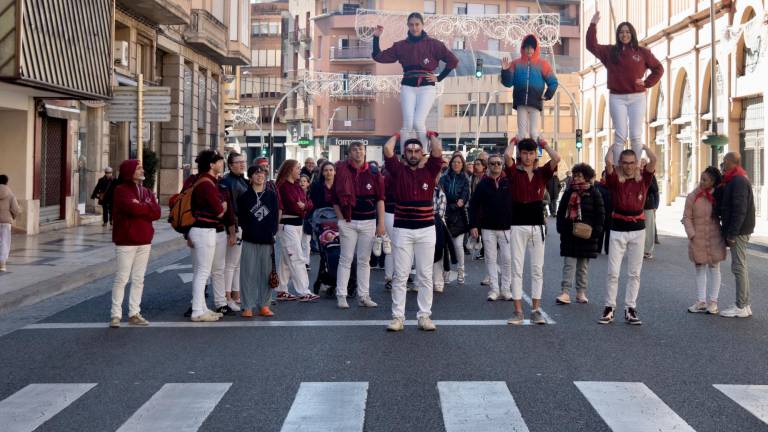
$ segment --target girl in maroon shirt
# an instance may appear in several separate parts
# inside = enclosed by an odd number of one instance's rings
[[[639,159],[642,151],[642,132],[645,119],[645,90],[657,84],[664,72],[664,68],[649,49],[639,46],[636,31],[630,22],[621,22],[616,29],[616,43],[612,45],[600,45],[597,40],[597,25],[600,19],[599,10],[593,17],[586,35],[586,48],[601,61],[607,70],[607,85],[610,91],[609,108],[614,129],[613,158],[614,164],[618,164],[619,156],[628,138],[636,155]],[[647,77],[643,78],[647,70],[651,72]]]

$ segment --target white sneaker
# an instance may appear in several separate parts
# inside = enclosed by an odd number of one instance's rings
[[[7,269],[6,262],[0,262],[0,272],[7,272]]]
[[[688,308],[688,312],[691,313],[703,313],[708,312],[708,308],[706,303],[697,301],[697,302]]]
[[[382,238],[383,242],[382,245],[382,249],[385,255],[391,255],[392,253],[391,241],[388,236],[388,235],[385,234]]]
[[[487,297],[488,302],[489,301],[496,301],[499,297],[499,296],[496,292],[490,291]]]
[[[418,318],[418,327],[420,330],[427,331],[432,331],[436,330],[436,326],[435,325],[430,318],[431,317],[423,316]]]
[[[387,331],[394,332],[396,332],[403,331],[404,327],[404,320],[401,318],[393,318],[392,320],[387,327]]]
[[[373,302],[371,298],[367,296],[363,297],[358,298],[358,305],[362,307],[373,308],[377,307],[378,305],[377,303]]]
[[[340,309],[349,309],[349,305],[347,301],[346,296],[337,296],[337,307]]]
[[[707,313],[709,314],[716,315],[719,313],[718,304],[716,301],[710,301],[708,305],[707,306]],[[751,313],[751,309],[750,307],[750,311]]]
[[[749,305],[743,308],[739,308],[738,306],[734,305],[729,308],[719,312],[721,317],[742,318],[746,318],[750,316],[750,310]]]
[[[211,311],[207,311],[202,314],[198,316],[193,316],[191,317],[191,321],[196,322],[213,322],[217,321],[221,318],[219,314]]]
[[[372,252],[374,256],[378,257],[381,256],[382,250],[382,245],[383,241],[381,236],[376,236],[374,240]]]
[[[457,281],[458,283],[463,285],[465,281],[464,274],[464,269],[460,268],[457,271]]]
[[[505,301],[509,301],[513,300],[513,296],[512,293],[502,293],[502,297]]]
[[[747,305],[746,308],[749,315],[750,316],[754,315],[753,314],[751,307],[751,305]]]
[[[481,286],[490,286],[491,282],[490,276],[486,276],[481,282]]]
[[[241,311],[241,307],[233,300],[229,300],[228,302],[227,300],[227,305],[231,311],[232,310],[234,312],[239,312]]]

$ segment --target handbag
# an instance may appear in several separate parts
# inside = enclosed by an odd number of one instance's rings
[[[280,279],[278,274],[276,270],[275,257],[274,245],[272,245],[271,261],[272,265],[269,277],[268,283],[270,288],[273,289],[277,288],[280,284]]]
[[[582,222],[581,208],[579,206],[577,220],[573,223],[572,232],[572,236],[583,239],[590,239],[592,235],[592,226],[588,224]]]

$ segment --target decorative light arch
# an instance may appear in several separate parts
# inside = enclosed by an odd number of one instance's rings
[[[380,75],[352,74],[312,71],[306,71],[303,77],[302,84],[304,90],[307,94],[314,95],[326,94],[332,96],[364,96],[384,93],[395,94],[400,93],[400,83],[403,75]],[[437,94],[442,94],[444,90],[442,83],[437,83]]]

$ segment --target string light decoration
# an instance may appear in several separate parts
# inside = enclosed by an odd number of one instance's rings
[[[233,112],[233,127],[237,129],[248,126],[252,126],[259,123],[259,119],[256,113],[257,108],[253,107],[244,107],[242,106]]]
[[[381,75],[349,74],[313,71],[305,71],[302,82],[304,90],[307,94],[314,95],[326,94],[335,97],[363,97],[368,96],[373,97],[378,94],[399,94],[402,75]],[[436,84],[438,95],[443,93],[443,86],[440,82]]]
[[[538,38],[542,48],[550,48],[559,42],[560,16],[555,13],[543,13],[541,14],[506,14],[484,15],[424,15],[424,30],[431,36],[441,40],[459,37],[467,39],[476,39],[482,36],[488,38],[501,40],[510,44],[519,43],[526,35],[533,34]],[[357,9],[355,24],[356,33],[359,39],[367,42],[372,41],[375,28],[379,25],[385,27],[380,40],[390,42],[402,39],[407,31],[407,19],[408,13],[365,9]]]

